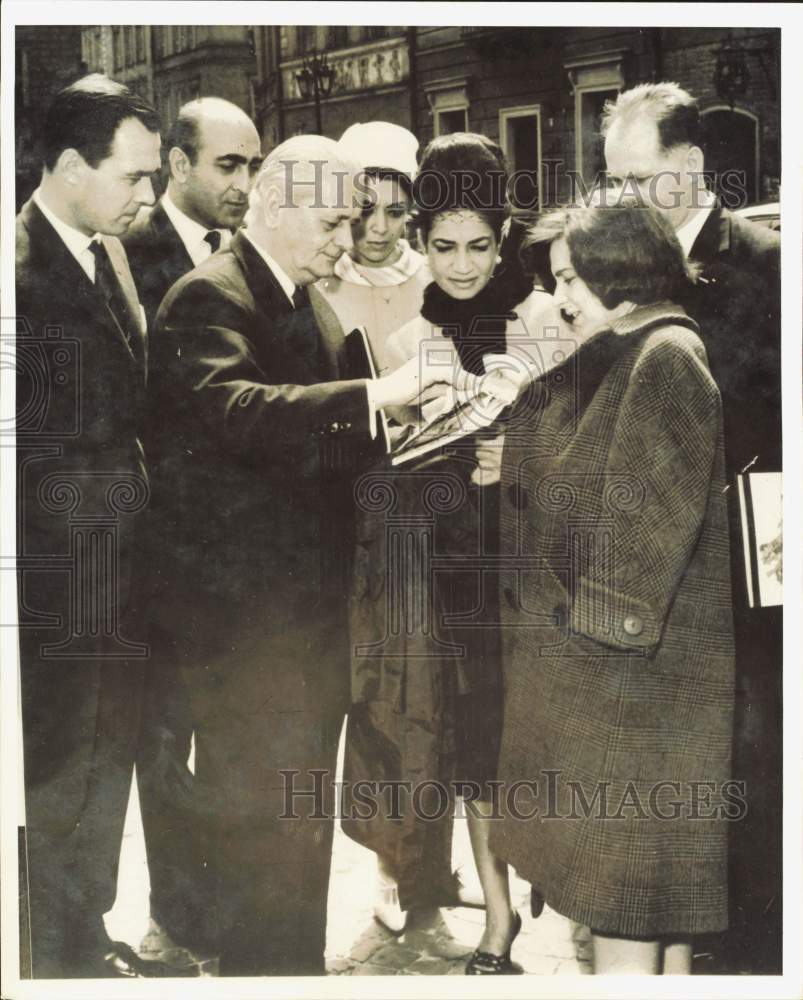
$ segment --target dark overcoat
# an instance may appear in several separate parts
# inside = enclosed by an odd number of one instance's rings
[[[782,897],[781,858],[782,806],[782,607],[749,608],[736,475],[748,467],[753,472],[778,472],[781,468],[781,259],[779,234],[720,207],[710,213],[689,254],[702,268],[700,281],[690,289],[683,305],[698,324],[713,376],[722,394],[725,443],[725,463],[733,573],[732,584],[736,646],[736,707],[734,729],[734,775],[747,785],[748,812],[744,820],[734,826],[731,842],[731,915],[734,926],[730,944],[737,963],[749,948],[752,962],[769,972],[780,970]]]
[[[241,231],[227,250],[214,255],[174,285],[157,314],[152,371],[153,531],[154,617],[171,643],[188,688],[196,738],[196,790],[210,837],[208,864],[219,884],[222,975],[322,972],[337,740],[347,703],[349,682],[346,595],[353,505],[347,451],[370,440],[366,382],[338,380],[338,345],[323,336],[310,307],[295,309],[256,248]],[[284,795],[319,788],[316,804]]]
[[[506,436],[502,475],[502,613],[504,644],[505,716],[499,778],[505,782],[504,819],[491,829],[491,849],[532,882],[555,910],[598,931],[634,938],[719,930],[727,925],[727,817],[738,818],[739,805],[729,793],[733,685],[733,640],[720,395],[707,367],[704,349],[681,308],[664,304],[639,308],[581,346],[571,358],[534,383],[518,403]]]

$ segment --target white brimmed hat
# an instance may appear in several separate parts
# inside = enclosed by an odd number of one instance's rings
[[[416,155],[419,144],[415,136],[408,130],[401,126],[391,123],[379,121],[352,124],[340,138],[339,143],[347,158],[358,163],[365,169],[371,168],[393,170],[414,178],[417,168]]]

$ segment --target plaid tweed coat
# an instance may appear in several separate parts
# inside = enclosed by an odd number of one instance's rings
[[[740,792],[729,783],[733,697],[733,638],[720,398],[694,325],[679,307],[666,303],[639,308],[581,346],[574,355],[533,384],[517,404],[508,427],[502,470],[501,601],[504,643],[505,717],[499,776],[503,783],[502,818],[491,830],[491,849],[539,889],[551,908],[598,931],[628,938],[717,931],[727,927],[727,827],[743,813]]]

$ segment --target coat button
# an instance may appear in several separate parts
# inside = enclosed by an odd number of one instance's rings
[[[643,622],[641,618],[634,615],[625,617],[623,624],[624,630],[629,636],[639,636],[643,631]]]
[[[513,483],[508,488],[508,498],[511,505],[517,510],[523,510],[527,508],[528,504],[528,499],[527,494],[523,487],[517,483]]]

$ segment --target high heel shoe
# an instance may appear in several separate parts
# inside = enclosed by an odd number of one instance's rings
[[[509,945],[504,955],[497,955],[485,951],[475,950],[468,962],[465,971],[465,975],[518,975],[523,974],[523,968],[517,963],[511,961],[510,954],[513,943],[521,930],[522,924],[521,918],[518,912],[514,910],[514,918],[513,931]]]

